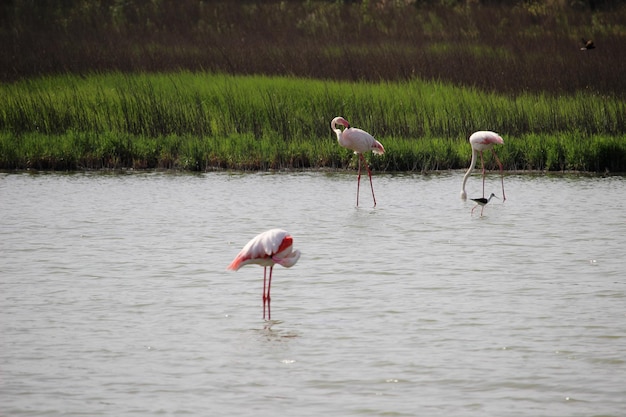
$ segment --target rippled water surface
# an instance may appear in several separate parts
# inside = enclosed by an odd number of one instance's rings
[[[106,415],[275,416],[624,416],[626,401],[626,177],[506,176],[506,201],[491,200],[482,216],[459,197],[462,172],[427,175],[374,175],[377,207],[372,209],[368,182],[361,184],[361,207],[355,208],[356,174],[343,173],[211,173],[198,175],[166,173],[104,174],[0,174],[0,416]],[[292,269],[275,268],[272,289],[272,321],[262,320],[262,268],[252,265],[233,273],[224,269],[244,244],[258,233],[275,226],[290,230],[303,257]],[[487,177],[486,192],[502,196],[497,175]],[[467,183],[470,198],[482,193],[479,175]]]

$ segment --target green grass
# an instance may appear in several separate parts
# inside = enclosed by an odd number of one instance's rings
[[[374,169],[390,171],[415,171],[464,168],[469,163],[470,153],[467,137],[475,130],[495,130],[505,138],[505,145],[497,150],[507,169],[611,171],[626,172],[626,103],[618,98],[585,93],[556,97],[541,94],[501,95],[435,82],[412,81],[371,83],[312,80],[287,77],[235,76],[180,71],[166,74],[124,74],[118,73],[36,78],[0,86],[0,169],[36,169],[162,168],[201,170],[223,168],[246,169],[269,169],[347,167],[356,163],[350,152],[339,147],[328,123],[334,116],[343,115],[354,125],[370,132],[383,143],[387,151],[382,157],[370,157]]]

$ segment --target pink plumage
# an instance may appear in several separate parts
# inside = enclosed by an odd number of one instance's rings
[[[271,319],[270,300],[270,291],[273,266],[278,264],[288,268],[296,264],[299,259],[301,254],[299,250],[293,250],[293,238],[287,231],[280,229],[272,229],[258,235],[247,243],[227,268],[229,270],[236,270],[248,264],[257,264],[264,267],[263,306],[263,317],[265,320],[267,304],[268,319]],[[267,267],[270,267],[269,280],[266,280],[266,275]]]
[[[371,151],[376,154],[384,154],[385,150],[382,144],[378,141],[369,133],[361,129],[351,127],[348,121],[342,117],[335,117],[331,122],[331,128],[336,134],[339,144],[344,147],[351,150],[359,156],[359,163],[357,183],[357,208],[358,204],[361,170],[361,161],[365,164],[367,168],[371,187],[374,204],[376,207],[376,201],[373,188],[370,168],[363,156],[363,153]],[[343,131],[337,127],[338,125],[345,126]]]
[[[469,141],[471,145],[474,150],[482,151],[490,149],[497,144],[503,144],[504,142],[501,136],[494,132],[490,131],[478,131],[469,136]]]
[[[478,153],[480,156],[482,169],[483,187],[483,194],[482,198],[484,198],[485,169],[484,166],[483,151],[491,150],[493,155],[497,162],[500,168],[501,174],[503,201],[506,199],[503,182],[503,166],[492,147],[498,144],[503,144],[504,142],[501,136],[494,132],[490,131],[476,131],[468,138],[472,149],[472,156],[469,168],[464,176],[462,185],[461,196],[462,200],[466,200],[467,196],[465,189],[466,182],[474,168]]]
[[[360,154],[371,151],[377,154],[383,154],[385,151],[383,145],[379,142],[370,134],[362,129],[350,127],[349,121],[341,117],[335,117],[331,123],[331,127],[336,134],[340,145],[351,150],[356,154]],[[337,125],[341,125],[346,128],[342,131],[337,128]]]

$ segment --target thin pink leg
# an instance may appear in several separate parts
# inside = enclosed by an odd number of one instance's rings
[[[471,213],[472,216],[473,214],[473,212],[476,207],[478,207],[478,204],[477,204],[472,208]]]
[[[266,273],[267,267],[264,267],[264,273],[263,290],[263,294],[262,298],[263,302],[263,319],[265,319],[266,313],[266,305],[267,301],[266,290]]]
[[[358,168],[357,187],[356,205],[358,208],[359,192],[360,185],[361,171],[361,162],[362,154],[359,154],[360,157],[358,161]]]
[[[270,292],[272,276],[273,266],[271,266],[270,269],[268,284],[267,289],[267,306],[268,316],[268,320],[271,320],[271,301]]]
[[[371,189],[374,203],[374,208],[376,205],[376,201],[373,188],[371,171],[367,162],[364,158],[362,154],[360,154],[361,158],[363,158],[363,161],[366,166],[368,172]]]
[[[483,193],[482,198],[485,198],[485,190],[484,192],[485,184],[485,170],[483,156],[483,151],[481,151],[480,154],[481,159],[482,175],[483,189]]]
[[[505,192],[504,193],[503,174],[503,165],[497,156],[494,150],[492,149],[493,156],[494,156],[499,166],[501,175],[502,190],[503,196],[503,203],[506,199]]]

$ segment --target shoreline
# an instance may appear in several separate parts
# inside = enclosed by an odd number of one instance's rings
[[[0,174],[10,175],[15,174],[32,174],[36,175],[63,174],[73,175],[78,174],[172,174],[197,175],[217,173],[244,174],[288,174],[311,173],[351,173],[357,170],[352,168],[332,168],[326,167],[297,169],[293,168],[258,170],[245,170],[222,168],[218,168],[200,171],[171,168],[142,168],[122,167],[120,168],[82,169],[70,170],[41,170],[32,168],[22,169],[0,169]],[[567,176],[604,177],[619,177],[626,176],[626,172],[602,172],[573,170],[559,171],[535,170],[503,170],[504,175]],[[446,169],[444,170],[416,171],[382,171],[372,170],[373,174],[382,176],[409,175],[442,175],[454,173],[464,174],[468,169]],[[499,170],[487,170],[487,175],[499,175]],[[474,168],[475,174],[478,174],[479,168]]]

